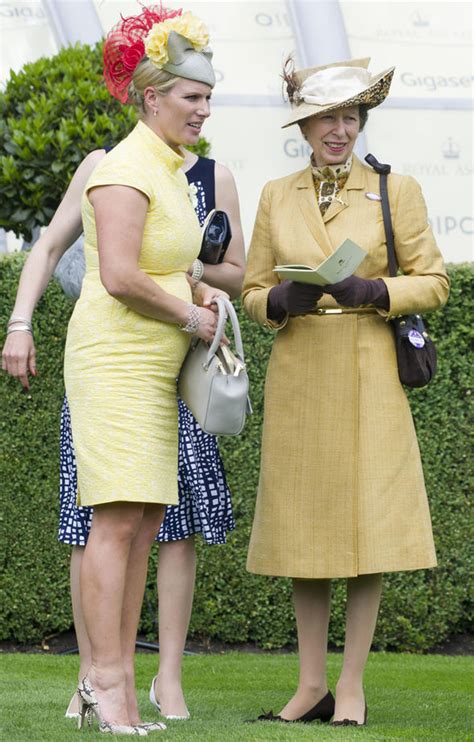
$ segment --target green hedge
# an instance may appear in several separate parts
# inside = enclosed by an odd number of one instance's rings
[[[41,301],[34,320],[37,341],[39,375],[26,394],[12,378],[4,378],[1,387],[1,432],[0,466],[2,526],[1,543],[4,579],[0,610],[0,638],[27,643],[70,628],[72,621],[69,599],[68,572],[69,548],[55,542],[58,510],[58,427],[63,390],[62,373],[62,352],[71,305],[54,282]],[[383,602],[375,640],[376,647],[422,651],[465,629],[472,605],[468,591],[472,565],[472,530],[468,500],[470,465],[468,446],[469,354],[473,331],[469,322],[473,308],[473,265],[451,266],[452,291],[447,309],[432,315],[430,326],[437,343],[440,360],[439,374],[428,388],[410,393],[422,452],[440,567],[435,570],[386,575]],[[205,547],[198,540],[199,562],[191,635],[233,643],[254,642],[262,647],[278,647],[295,644],[295,631],[289,581],[249,575],[245,570],[246,550],[253,512],[258,474],[264,376],[272,335],[241,316],[243,335],[248,354],[254,412],[240,438],[222,439],[221,444],[238,525],[226,546]],[[4,327],[11,309],[24,256],[15,254],[0,261],[0,327]],[[156,638],[155,565],[158,549],[154,549],[141,625],[151,638]],[[338,646],[344,641],[344,583],[336,583],[330,640]]]

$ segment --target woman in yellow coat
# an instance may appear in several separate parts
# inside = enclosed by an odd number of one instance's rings
[[[365,58],[284,74],[293,114],[287,125],[298,123],[312,150],[311,162],[303,171],[266,184],[262,194],[249,253],[243,294],[245,309],[256,322],[277,331],[267,372],[260,481],[248,558],[248,569],[258,574],[293,577],[301,676],[296,693],[278,715],[264,714],[260,719],[286,721],[333,720],[333,724],[364,724],[367,716],[362,676],[373,637],[380,599],[383,572],[428,568],[436,565],[430,517],[416,435],[407,399],[398,377],[393,332],[387,320],[396,315],[435,310],[448,300],[448,279],[428,221],[425,204],[418,184],[411,177],[392,174],[388,180],[397,258],[403,275],[389,277],[384,229],[379,192],[379,176],[352,154],[354,143],[367,118],[367,110],[381,103],[388,93],[394,68],[372,76]],[[279,279],[274,266],[299,263],[317,267],[348,237],[368,253],[352,277],[324,288]],[[326,681],[326,654],[331,578],[348,578],[347,622],[344,661],[334,700]]]

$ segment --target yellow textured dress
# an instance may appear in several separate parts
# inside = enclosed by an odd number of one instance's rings
[[[173,504],[178,502],[177,483],[178,430],[176,379],[189,344],[189,336],[173,324],[159,321],[139,314],[108,294],[100,280],[95,218],[87,193],[94,186],[118,184],[132,187],[144,193],[149,201],[138,267],[167,292],[190,302],[192,296],[185,272],[200,251],[200,228],[188,195],[188,184],[180,168],[184,160],[172,150],[143,122],[139,122],[131,134],[109,153],[96,168],[86,186],[82,207],[85,241],[86,273],[81,294],[69,323],[65,357],[65,384],[71,412],[73,438],[78,470],[78,504],[94,505],[119,501]]]

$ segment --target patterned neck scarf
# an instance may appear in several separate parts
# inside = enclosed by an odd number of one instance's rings
[[[332,202],[336,198],[338,193],[345,185],[349,176],[352,164],[352,154],[345,163],[334,166],[327,165],[322,167],[317,167],[314,162],[313,156],[311,156],[311,167],[314,184],[319,207],[322,215],[324,215]]]

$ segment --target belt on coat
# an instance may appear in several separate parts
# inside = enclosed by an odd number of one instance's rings
[[[323,316],[327,315],[350,314],[357,313],[355,314],[377,313],[376,307],[367,307],[345,308],[324,308],[320,307],[322,308],[317,308],[309,312],[309,314],[321,315]]]

